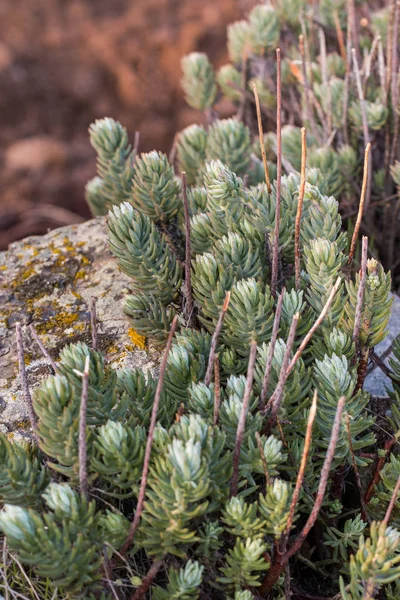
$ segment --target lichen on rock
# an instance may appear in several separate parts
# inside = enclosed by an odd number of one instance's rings
[[[121,303],[123,296],[130,291],[130,279],[120,272],[108,248],[104,218],[97,218],[82,224],[61,228],[41,237],[31,237],[10,245],[9,250],[0,254],[0,430],[15,439],[29,435],[27,411],[20,389],[15,339],[15,324],[20,321],[23,326],[33,324],[52,357],[56,360],[62,347],[68,343],[82,341],[89,343],[91,339],[89,303],[93,296],[96,300],[98,323],[98,346],[113,367],[138,367],[144,370],[154,369],[157,361],[157,354],[147,347],[145,339],[133,330],[123,313]],[[29,384],[33,388],[52,371],[26,327],[24,335],[25,349],[25,360]]]

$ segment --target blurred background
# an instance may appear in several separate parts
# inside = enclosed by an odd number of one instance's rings
[[[4,249],[13,241],[31,235],[44,233],[53,228],[82,221],[90,216],[84,200],[84,185],[95,173],[95,154],[89,143],[88,126],[94,119],[109,116],[121,121],[127,128],[132,141],[136,130],[140,131],[140,151],[148,151],[155,148],[168,153],[176,131],[199,119],[199,114],[186,106],[180,86],[181,73],[180,58],[192,50],[206,51],[217,67],[226,61],[226,25],[244,15],[256,2],[251,0],[69,0],[30,0],[28,6],[26,0],[1,0],[0,9],[0,249]],[[224,117],[224,108],[220,106],[220,115]]]

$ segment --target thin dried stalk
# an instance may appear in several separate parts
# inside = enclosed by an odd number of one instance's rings
[[[301,532],[289,550],[282,553],[278,544],[273,561],[269,568],[261,585],[258,589],[261,597],[265,597],[273,588],[289,560],[301,547],[311,529],[314,525],[320,511],[325,493],[328,481],[331,464],[333,460],[341,425],[341,420],[346,398],[343,396],[339,400],[333,425],[329,444],[320,477],[320,481],[315,501],[312,510],[306,523]]]
[[[340,22],[339,16],[337,10],[333,10],[333,14],[335,25],[336,33],[338,41],[339,49],[341,56],[345,63],[347,60],[347,56],[346,49],[344,41],[344,37]]]
[[[259,433],[257,431],[255,435],[257,446],[259,451],[262,464],[266,481],[266,485],[269,486],[271,485],[271,481],[265,456],[264,449],[262,445],[262,441]]]
[[[264,168],[266,184],[267,185],[268,193],[271,193],[271,180],[270,182],[268,167],[266,154],[264,140],[264,136],[262,124],[261,111],[259,97],[257,88],[255,83],[253,82],[252,86],[253,88],[254,95],[256,107],[258,127],[260,146]]]
[[[396,0],[391,0],[390,5],[390,9],[388,23],[387,37],[386,60],[386,83],[385,81],[386,94],[390,93],[389,92],[392,77],[393,55],[393,49],[397,54],[397,46],[398,40],[394,40],[394,25],[396,9]]]
[[[239,463],[241,446],[242,444],[246,418],[251,394],[254,375],[255,364],[257,351],[257,344],[253,339],[251,343],[246,383],[243,399],[242,407],[239,419],[236,436],[235,445],[233,456],[233,469],[230,492],[231,497],[236,496],[238,489]]]
[[[282,155],[282,144],[281,121],[282,100],[281,79],[281,53],[279,47],[276,51],[277,65],[277,169],[276,196],[275,217],[274,234],[272,254],[271,294],[275,297],[277,288],[278,276],[279,241],[280,218],[281,196]]]
[[[350,266],[353,260],[360,227],[363,215],[365,201],[368,182],[369,174],[369,159],[371,147],[371,143],[368,143],[365,150],[364,161],[364,167],[363,178],[360,201],[359,206],[358,213],[352,237],[348,261],[348,265]]]
[[[268,388],[276,342],[279,328],[281,314],[282,308],[283,298],[285,290],[283,289],[281,293],[278,297],[275,314],[271,339],[269,346],[265,369],[264,373],[263,378],[262,388],[260,398],[259,408],[261,412],[264,411],[267,396]]]
[[[389,164],[393,165],[399,153],[399,146],[400,112],[400,108],[398,99],[400,92],[400,68],[397,77],[396,98],[396,102],[397,110],[394,109],[393,114],[394,125],[393,126],[393,133],[392,144],[390,153],[390,157]],[[393,219],[393,225],[397,224],[397,220]],[[392,236],[393,240],[394,242],[394,236]]]
[[[307,424],[303,451],[298,475],[297,477],[295,489],[293,494],[286,527],[282,537],[281,548],[282,553],[286,551],[286,547],[294,517],[295,512],[303,482],[308,457],[312,438],[312,429],[316,414],[317,404],[317,390],[315,390],[311,407],[309,413]]]
[[[189,327],[193,325],[193,314],[194,306],[191,282],[191,262],[192,258],[191,239],[191,235],[190,216],[188,199],[187,194],[187,185],[186,172],[181,172],[182,184],[182,190],[184,210],[186,238],[185,243],[185,278],[186,302],[187,326]]]
[[[391,94],[392,106],[393,114],[395,115],[397,110],[398,98],[398,87],[397,83],[398,63],[398,53],[399,35],[400,13],[400,1],[395,2],[393,25],[392,50],[391,77]]]
[[[351,35],[352,35],[351,39],[353,47],[355,48],[357,60],[360,60],[360,48],[358,36],[358,30],[356,13],[354,0],[347,0],[347,9],[351,25]]]
[[[388,526],[391,514],[398,496],[400,489],[400,476],[397,481],[396,485],[393,491],[391,499],[384,518],[383,523],[385,523],[387,527]]]
[[[131,597],[131,600],[139,600],[144,597],[146,593],[150,588],[155,578],[163,564],[162,560],[153,563],[147,574],[140,585]]]
[[[355,48],[352,48],[353,70],[356,82],[360,105],[362,120],[364,143],[366,147],[369,145],[370,139],[364,95],[362,87],[361,77]],[[370,201],[370,194],[371,190],[370,179],[370,170],[368,174],[365,202],[365,209],[367,209]]]
[[[331,90],[330,81],[328,77],[327,62],[326,43],[325,35],[321,26],[319,30],[320,55],[321,61],[321,67],[322,79],[326,94],[327,94],[327,132],[329,137],[332,130],[332,97]]]
[[[168,160],[172,167],[175,168],[175,162],[176,158],[177,150],[180,134],[180,132],[176,132],[174,136],[173,142],[169,154]]]
[[[365,236],[363,236],[362,241],[362,247],[361,264],[359,284],[357,296],[357,300],[353,332],[353,340],[355,344],[356,350],[356,355],[358,355],[360,350],[360,333],[362,316],[362,312],[366,279],[367,264],[368,242],[368,238]]]
[[[23,398],[27,405],[29,418],[35,439],[38,440],[38,430],[36,416],[33,407],[32,397],[30,393],[25,365],[24,351],[24,347],[21,324],[17,322],[16,327],[16,337],[19,368]]]
[[[324,319],[337,292],[340,286],[341,282],[341,278],[339,276],[338,278],[330,293],[330,294],[319,316],[309,331],[303,339],[299,347],[291,361],[288,366],[287,371],[287,377],[293,369],[297,361],[300,357],[305,348],[316,330],[320,325]]]
[[[168,356],[171,348],[173,338],[177,324],[177,316],[175,316],[172,322],[166,346],[161,364],[159,377],[154,398],[148,435],[145,452],[143,468],[139,493],[135,514],[126,539],[120,551],[123,556],[131,544],[139,524],[143,508],[150,462],[154,433],[163,384],[166,368]]]
[[[93,296],[90,300],[90,316],[91,324],[92,342],[92,346],[93,350],[97,350],[98,343],[97,322],[96,300]]]
[[[217,347],[219,337],[222,327],[225,316],[229,306],[230,298],[230,290],[226,294],[225,300],[211,341],[210,351],[208,363],[205,378],[205,385],[210,385],[211,381],[212,374],[214,366],[215,355]]]
[[[304,198],[306,181],[306,161],[307,151],[306,130],[303,126],[301,130],[302,145],[301,164],[301,175],[298,200],[297,211],[295,225],[295,275],[296,289],[299,290],[301,285],[300,268],[301,259],[300,252],[300,232],[301,218]]]
[[[344,140],[346,144],[349,144],[349,139],[347,122],[348,116],[349,88],[350,84],[351,64],[351,42],[352,36],[351,19],[348,11],[347,18],[347,24],[346,47],[346,63],[345,82],[343,98],[343,115],[342,124]]]
[[[329,444],[324,462],[320,476],[320,481],[314,505],[312,510],[302,531],[294,543],[285,556],[286,562],[299,550],[315,522],[321,508],[327,485],[331,466],[333,460],[340,431],[342,416],[346,400],[345,396],[342,396],[339,400],[333,425]]]
[[[55,373],[57,370],[57,366],[55,362],[49,353],[40,339],[36,331],[35,327],[31,324],[29,327],[32,336],[36,342],[45,358],[49,361],[50,364],[54,371]]]
[[[350,420],[350,415],[346,412],[345,416],[347,432],[348,440],[350,451],[352,458],[353,467],[359,492],[360,497],[360,501],[362,509],[362,515],[364,519],[371,523],[371,519],[369,517],[367,507],[365,501],[359,472],[354,452],[353,444],[351,435]]]
[[[80,409],[78,442],[79,462],[79,481],[81,494],[87,497],[88,493],[87,461],[87,410],[88,400],[89,378],[89,373],[90,357],[88,354],[85,359],[84,371],[82,378],[82,385]]]
[[[290,357],[292,350],[298,322],[300,316],[298,312],[293,317],[288,336],[284,356],[282,362],[279,379],[275,390],[267,404],[265,411],[271,408],[271,414],[266,429],[268,433],[274,424],[282,401],[284,388],[288,375],[287,371]]]
[[[219,355],[216,353],[214,363],[214,406],[213,423],[215,427],[218,423],[220,405],[221,399],[220,380],[219,359]]]
[[[311,106],[310,98],[311,92],[308,79],[306,58],[305,54],[304,35],[301,34],[299,37],[299,49],[302,62],[302,82],[304,87],[306,116],[307,120],[310,124],[314,137],[322,144],[322,139],[317,127],[314,116]]]

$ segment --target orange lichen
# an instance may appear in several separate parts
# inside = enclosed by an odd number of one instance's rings
[[[139,349],[144,349],[146,346],[146,338],[143,336],[137,333],[133,327],[128,328],[128,335],[131,341],[135,346],[141,348]]]

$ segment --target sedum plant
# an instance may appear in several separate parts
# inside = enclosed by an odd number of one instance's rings
[[[242,69],[246,67],[258,86],[267,79],[266,66],[282,35],[289,40],[300,31],[307,5],[295,3],[303,19],[293,18],[293,1],[255,6],[248,19],[231,25],[227,36],[232,65],[216,75],[206,56],[198,53],[183,60],[183,86],[189,105],[206,113],[207,126],[192,125],[179,134],[170,160],[160,152],[140,153],[131,147],[124,126],[109,118],[97,121],[90,128],[91,141],[98,154],[98,176],[87,185],[87,200],[95,215],[106,215],[110,247],[120,268],[130,277],[130,294],[124,299],[124,310],[136,331],[161,353],[158,376],[135,369],[112,370],[96,347],[95,318],[92,347],[80,342],[63,348],[53,374],[34,391],[30,411],[35,442],[19,446],[0,434],[0,527],[12,561],[23,566],[33,588],[50,590],[52,599],[155,598],[237,600],[323,597],[350,600],[398,597],[400,568],[400,466],[395,444],[400,427],[400,349],[396,343],[390,369],[393,385],[389,436],[383,443],[363,382],[376,345],[386,336],[391,304],[391,277],[374,257],[368,258],[368,240],[364,236],[360,253],[355,253],[360,223],[358,218],[353,235],[343,229],[338,202],[360,184],[356,131],[351,146],[318,145],[325,123],[307,122],[309,133],[292,125],[281,128],[281,112],[276,113],[277,133],[264,135],[260,126],[261,150],[246,120],[246,106],[230,78],[242,85]],[[291,58],[278,62],[278,94],[259,89],[259,97],[269,108],[282,103],[295,79],[296,47]],[[216,119],[217,86],[240,106],[239,118]],[[319,18],[327,29],[343,23],[343,7],[321,1]],[[332,92],[340,94],[339,80],[346,68],[339,55],[327,56]],[[319,63],[305,65],[315,87],[324,79]],[[367,148],[360,203],[366,202],[369,177]],[[5,589],[15,577],[9,563],[6,568]],[[22,331],[17,328],[17,342],[23,355]],[[371,118],[382,119],[382,112],[374,107]],[[325,100],[322,94],[318,105],[322,112]],[[277,165],[268,161],[275,152]],[[26,592],[18,582],[16,592]]]

